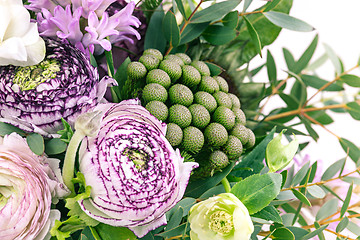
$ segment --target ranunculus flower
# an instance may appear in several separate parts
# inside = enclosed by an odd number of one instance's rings
[[[44,135],[49,135],[55,133],[62,128],[61,118],[63,118],[71,124],[73,124],[77,116],[95,106],[102,101],[108,84],[116,82],[116,80],[106,77],[99,81],[99,76],[96,68],[92,66],[84,54],[79,50],[69,44],[64,43],[46,38],[47,53],[45,59],[37,65],[25,67],[4,66],[0,67],[0,121],[7,122],[30,132],[37,132]]]
[[[35,65],[44,59],[45,55],[45,44],[43,39],[39,35],[36,23],[30,23],[30,14],[24,6],[21,0],[0,0],[0,65],[4,66],[5,65],[26,66]]]
[[[51,210],[51,202],[57,198],[65,196],[68,192],[64,185],[57,176],[58,171],[59,160],[55,159],[49,159],[43,156],[37,156],[32,152],[23,138],[14,133],[0,139],[0,239],[13,240],[11,239],[32,240],[37,240],[50,239],[49,231],[55,220],[60,218],[60,212],[57,210]],[[55,166],[57,171],[54,171],[50,166]]]
[[[127,100],[117,104],[101,104],[94,108],[94,111],[99,110],[103,115],[98,134],[93,137],[85,137],[79,150],[80,171],[84,174],[86,184],[92,186],[91,197],[87,199],[79,201],[81,208],[92,218],[109,225],[127,227],[139,237],[160,226],[166,224],[165,212],[172,208],[182,198],[193,168],[197,167],[197,163],[189,162],[184,163],[178,149],[175,151],[165,137],[166,129],[166,124],[159,121],[140,105],[138,100]]]
[[[195,204],[190,210],[188,220],[191,228],[190,235],[191,240],[248,240],[254,230],[254,227],[247,209],[244,205],[236,196],[231,193],[223,193],[216,196]]]

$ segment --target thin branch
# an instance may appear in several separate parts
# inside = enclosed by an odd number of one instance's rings
[[[308,115],[309,114],[304,113],[303,116],[312,122],[320,126],[334,136],[339,140],[341,139],[341,138],[327,128],[322,124],[313,118]]]

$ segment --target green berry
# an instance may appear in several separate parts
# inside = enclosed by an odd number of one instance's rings
[[[215,111],[213,114],[213,121],[219,123],[225,127],[227,129],[225,130],[230,130],[234,127],[235,123],[235,115],[232,110],[224,106],[219,106]]]
[[[232,111],[234,112],[236,119],[235,117],[235,122],[244,125],[246,124],[246,117],[243,111],[239,108],[235,107],[235,109],[233,106]]]
[[[241,104],[239,98],[235,95],[231,93],[228,93],[228,95],[230,98],[232,102],[232,107],[240,108],[241,106]]]
[[[170,54],[166,56],[165,55],[164,60],[169,60],[174,61],[180,65],[181,66],[182,66],[184,65],[184,61],[179,57],[173,54]]]
[[[203,76],[210,76],[210,70],[206,63],[202,61],[193,61],[190,65],[194,66],[200,73]]]
[[[183,131],[183,139],[181,145],[182,148],[191,153],[196,153],[200,151],[204,144],[204,136],[202,132],[197,128],[192,126],[188,126],[190,127],[186,127]]]
[[[183,129],[187,127],[191,124],[192,118],[191,113],[188,108],[184,106],[179,104],[175,104],[169,108],[169,116],[168,121],[176,124]]]
[[[213,123],[215,122],[211,123],[205,128],[204,135],[206,140],[209,144],[210,145],[216,147],[220,147],[224,145],[227,142],[228,138],[228,133],[224,126],[218,123]]]
[[[209,159],[210,164],[214,170],[220,170],[224,168],[230,163],[228,158],[226,154],[218,149],[210,154]]]
[[[142,63],[138,62],[132,62],[128,64],[127,69],[127,74],[130,79],[135,80],[139,80],[145,77],[147,73],[147,69],[146,68]]]
[[[183,132],[182,130],[177,124],[173,123],[168,123],[167,126],[166,136],[165,136],[167,140],[168,140],[171,145],[171,146],[175,146],[179,145],[182,141],[183,137]]]
[[[159,66],[160,60],[153,55],[147,54],[149,55],[144,55],[140,57],[139,62],[140,62],[145,66],[148,71],[152,71],[150,70],[155,69]]]
[[[165,122],[168,116],[168,109],[166,105],[162,102],[158,101],[152,101],[148,103],[147,103],[145,107],[151,114],[161,121]]]
[[[207,92],[202,91],[198,91],[200,92],[195,93],[194,98],[194,102],[199,104],[203,106],[211,113],[217,108],[217,103],[215,99],[212,95]]]
[[[203,106],[199,104],[194,104],[189,107],[192,117],[192,125],[200,129],[202,129],[206,127],[210,122],[210,114],[207,109]]]
[[[169,88],[171,84],[171,80],[167,73],[164,71],[160,69],[153,69],[147,74],[146,78],[146,82],[147,84],[152,83],[157,83],[161,85],[167,89]]]
[[[223,150],[226,154],[230,160],[239,158],[241,155],[243,150],[243,146],[240,140],[236,137],[230,134],[227,143],[223,146]]]
[[[190,65],[185,65],[183,66],[182,67],[182,83],[190,88],[195,86],[199,84],[201,80],[201,76],[198,70],[192,66]]]
[[[184,64],[188,65],[191,64],[191,59],[187,54],[183,53],[176,53],[175,55],[181,58],[184,63]]]
[[[160,63],[159,68],[163,70],[168,74],[172,81],[173,82],[177,81],[181,76],[182,72],[182,70],[180,66],[177,62],[170,60],[164,60]]]
[[[174,104],[179,104],[183,105],[187,107],[191,105],[193,101],[194,97],[192,91],[186,86],[182,84],[176,84],[172,86],[171,86],[169,90],[169,98],[171,103]]]
[[[220,91],[222,91],[226,93],[228,93],[229,89],[229,88],[228,84],[226,80],[220,76],[213,76],[213,77],[217,82],[219,86]]]
[[[234,127],[230,133],[230,134],[235,136],[240,140],[244,147],[246,145],[249,139],[249,133],[246,127],[245,126],[238,123],[236,123]]]
[[[150,83],[145,86],[142,92],[142,97],[146,103],[150,102],[151,101],[159,101],[164,102],[167,100],[168,96],[168,94],[165,88],[159,84],[155,83]]]
[[[146,55],[152,55],[154,56],[161,61],[163,60],[163,56],[161,52],[159,50],[155,49],[147,49],[143,52],[143,56]]]
[[[199,85],[199,90],[202,91],[209,92],[207,93],[213,94],[215,92],[219,91],[219,86],[216,80],[213,78],[209,76],[203,76]]]
[[[251,130],[248,128],[247,127],[249,137],[245,147],[248,148],[252,148],[255,144],[256,139],[255,135],[252,130]]]
[[[221,92],[222,91],[218,91],[214,93],[213,96],[215,99],[219,107],[220,106],[225,106],[231,109],[232,107],[232,102],[230,98],[227,93]]]

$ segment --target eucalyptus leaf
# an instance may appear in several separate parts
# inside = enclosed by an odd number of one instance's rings
[[[208,26],[210,22],[204,22],[202,23],[191,23],[187,25],[181,35],[180,45],[187,43],[195,39],[200,36],[203,32]]]
[[[219,66],[213,63],[209,62],[205,62],[207,66],[208,66],[210,70],[211,76],[216,76],[220,74],[225,70],[223,69]]]
[[[178,8],[180,12],[184,18],[184,19],[188,19],[187,18],[184,6],[182,2],[182,0],[175,0],[176,4],[176,5]]]
[[[299,74],[302,70],[306,68],[306,67],[309,63],[316,49],[318,42],[318,36],[317,34],[311,43],[299,59],[295,64],[292,70],[294,73]]]
[[[278,5],[280,1],[283,1],[281,0],[271,0],[269,5],[266,5],[268,6],[264,9],[264,13],[265,12],[269,11]]]
[[[296,18],[280,12],[272,11],[268,11],[270,12],[265,12],[263,13],[266,18],[274,24],[280,27],[295,31],[306,32],[313,31],[314,27],[303,21]]]
[[[326,53],[334,66],[337,74],[340,74],[342,71],[342,69],[340,61],[338,57],[334,51],[329,45],[325,44],[324,45],[324,46]]]
[[[299,191],[295,189],[291,189],[291,190],[298,200],[299,200],[303,203],[309,206],[311,206],[311,203],[310,202],[304,194]]]
[[[315,198],[317,198],[321,199],[325,197],[326,195],[325,191],[320,187],[316,185],[312,185],[307,188],[308,193]]]
[[[174,228],[178,226],[181,223],[184,212],[184,210],[180,205],[171,216],[168,222],[167,223],[165,230]]]
[[[94,227],[101,239],[102,240],[111,240],[115,239],[120,240],[137,240],[137,238],[133,232],[127,228],[123,227],[116,227],[101,223]]]
[[[54,155],[59,154],[65,152],[66,148],[67,148],[67,144],[65,142],[58,138],[52,138],[54,139],[50,139],[45,145],[45,151],[47,155]]]
[[[14,132],[19,134],[23,136],[25,133],[25,132],[17,127],[14,126],[10,124],[4,122],[0,122],[0,136],[3,136],[8,135]]]
[[[351,221],[349,221],[347,228],[347,229],[353,233],[358,236],[360,236],[360,229],[359,225],[358,225]]]
[[[339,233],[345,229],[348,225],[349,223],[349,219],[346,217],[344,217],[339,223],[336,228],[336,232]]]
[[[252,24],[245,15],[244,17],[243,15],[243,19],[245,20],[247,28],[253,43],[258,54],[262,57],[262,53],[261,52],[262,46],[261,41],[259,35],[256,30]]]
[[[273,233],[271,238],[277,240],[295,240],[295,237],[293,233],[288,229],[284,227],[279,227],[281,228],[276,228],[276,229]]]
[[[303,80],[306,85],[312,87],[316,89],[319,89],[329,82],[328,81],[320,78],[320,77],[314,75],[310,75],[305,74],[301,75],[301,77],[302,81]],[[345,89],[337,83],[333,83],[323,90],[324,91],[341,91]]]
[[[222,2],[216,3],[200,11],[197,11],[194,15],[190,20],[193,23],[200,23],[212,21],[222,18],[224,16],[240,4],[241,0],[229,0]]]
[[[309,233],[301,238],[300,240],[305,240],[310,239],[316,236],[324,231],[324,228],[325,230],[328,226],[328,223],[327,225],[323,225],[323,226],[317,229],[316,230]]]
[[[234,29],[237,27],[239,20],[239,12],[237,11],[233,11],[231,12],[230,12],[223,18],[221,22],[222,22],[224,26]]]
[[[336,213],[338,208],[338,200],[336,199],[331,199],[327,201],[326,201],[318,211],[315,218],[317,222],[318,221],[322,220]]]
[[[292,178],[291,186],[295,186],[299,184],[304,178],[306,176],[310,166],[310,162],[306,162],[295,175],[293,179]]]
[[[344,158],[335,162],[328,167],[323,174],[321,178],[321,180],[326,180],[330,179],[335,176],[335,174],[339,172],[342,167],[345,163],[346,158]]]
[[[169,11],[168,11],[165,16],[162,22],[162,30],[166,40],[170,43],[172,47],[176,47],[179,45],[180,41],[180,30],[177,24],[176,19],[176,18],[173,12]]]
[[[160,26],[162,26],[162,22],[164,18],[165,15],[163,10],[161,6],[159,6],[154,12],[151,17],[149,24],[148,24],[145,36],[144,48],[145,50],[151,48],[157,49],[161,52],[164,52],[166,47],[166,40],[164,36],[161,32],[158,31]]]
[[[345,152],[346,153],[348,153],[350,158],[358,165],[358,164],[360,157],[360,149],[355,144],[348,140],[343,138],[340,138],[339,140],[340,144]]]
[[[268,49],[267,54],[267,59],[266,63],[267,71],[268,78],[271,84],[274,84],[277,79],[277,74],[275,61],[270,51]]]
[[[273,206],[267,206],[258,212],[252,215],[254,217],[264,219],[268,221],[274,221],[272,222],[282,223],[282,220],[280,215],[277,209]]]
[[[242,203],[246,206],[250,214],[254,214],[264,208],[279,194],[281,186],[282,180],[282,176],[277,173],[269,173],[261,175],[255,174],[239,182],[234,186],[232,187],[231,192],[232,193],[239,198]]]
[[[356,102],[350,102],[346,104],[347,108],[346,111],[350,114],[352,118],[356,120],[360,120],[360,105]]]
[[[302,240],[300,239],[305,236],[310,232],[302,228],[298,227],[291,226],[287,226],[288,229],[294,234],[295,238],[295,240]]]
[[[27,143],[29,147],[32,151],[34,153],[39,156],[43,154],[45,149],[44,140],[42,136],[40,134],[36,133],[29,134],[26,138]]]
[[[236,31],[232,28],[226,26],[214,25],[209,25],[202,34],[205,40],[211,44],[216,45],[222,45],[227,43],[234,39],[236,36]]]
[[[246,11],[252,2],[254,0],[246,0],[244,1],[243,12],[245,12]]]
[[[294,69],[295,61],[295,60],[292,54],[288,49],[284,48],[282,48],[285,61],[289,71],[292,71]]]
[[[347,194],[340,211],[340,218],[342,218],[347,211],[350,203],[351,198],[353,191],[353,182],[349,187]]]
[[[158,234],[157,235],[164,238],[170,238],[176,236],[183,236],[187,229],[190,230],[189,225],[188,227],[188,222],[182,224],[177,226],[177,227],[170,229],[167,230]]]
[[[340,80],[347,84],[348,85],[352,87],[360,87],[360,77],[355,75],[350,74],[340,75]]]
[[[266,149],[266,161],[267,165],[269,168],[270,172],[275,172],[284,168],[292,161],[298,149],[299,145],[298,141],[296,138],[288,144],[284,146],[281,142],[283,133],[284,132],[283,130],[280,134],[270,141]]]

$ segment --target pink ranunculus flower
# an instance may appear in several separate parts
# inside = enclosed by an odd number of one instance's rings
[[[58,166],[59,160],[36,155],[31,151],[26,142],[20,135],[13,133],[0,139],[0,239],[13,240],[11,239],[32,240],[37,240],[50,239],[49,231],[55,220],[60,218],[60,211],[51,209],[52,202],[56,202],[57,198],[66,196],[68,191],[60,179]]]
[[[192,171],[199,164],[192,162],[185,162],[178,149],[174,150],[165,137],[166,129],[166,124],[162,123],[141,106],[138,100],[131,99],[118,103],[100,104],[92,111],[102,111],[102,118],[98,134],[93,137],[85,137],[79,150],[80,171],[84,174],[86,184],[92,187],[90,198],[79,201],[79,205],[86,214],[99,221],[109,225],[127,227],[135,233],[138,237],[142,237],[152,230],[166,223],[165,213],[173,207],[176,203],[182,199]]]

